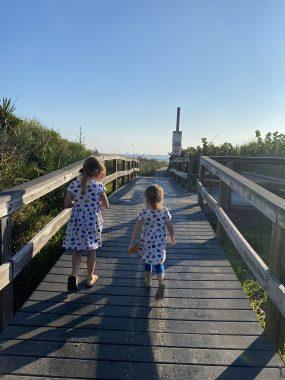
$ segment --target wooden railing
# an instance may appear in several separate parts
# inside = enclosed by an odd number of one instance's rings
[[[196,181],[199,176],[199,164],[200,156],[195,156],[191,155],[193,156],[188,156],[171,159],[169,163],[169,172],[176,176],[177,180],[187,188],[190,190],[196,189]],[[225,165],[233,170],[237,171],[246,164],[250,165],[250,167],[255,169],[265,164],[271,167],[271,168],[279,166],[284,167],[285,163],[285,157],[258,157],[236,156],[209,156],[214,160]],[[270,179],[264,177],[264,182],[270,185]],[[215,181],[209,179],[208,182],[215,186]]]
[[[201,157],[200,161],[199,178],[197,181],[198,199],[199,204],[202,209],[205,201],[215,214],[217,218],[217,237],[221,242],[226,234],[232,242],[257,281],[266,292],[268,297],[268,303],[266,313],[266,330],[274,345],[278,349],[283,349],[285,340],[285,288],[283,284],[285,280],[285,200],[270,192],[227,167],[208,157]],[[228,189],[234,190],[242,197],[248,200],[254,207],[272,221],[271,248],[268,259],[268,267],[265,263],[250,245],[231,220],[227,214],[227,199]],[[205,174],[207,171],[217,177],[220,182],[219,191],[219,203],[208,193],[205,187]]]
[[[71,209],[65,209],[54,218],[25,245],[16,253],[12,254],[12,215],[15,211],[63,185],[71,180],[79,174],[79,170],[82,166],[84,161],[80,161],[53,172],[0,193],[0,300],[0,329],[4,328],[13,315],[13,292],[12,281],[22,270],[25,266],[46,244],[68,220],[71,213]],[[112,183],[112,189],[115,190],[118,186],[118,179],[122,177],[122,184],[134,177],[139,170],[139,162],[135,159],[117,155],[101,155],[97,157],[104,162],[111,163],[112,168],[111,173],[106,178],[104,182],[106,184]],[[122,161],[122,170],[118,171],[118,161]]]
[[[285,158],[265,157],[201,157],[193,156],[174,159],[170,163],[169,170],[179,182],[190,189],[193,184],[193,178],[197,177],[196,182],[199,206],[203,209],[205,201],[217,218],[217,228],[216,232],[218,240],[222,242],[226,235],[232,242],[257,281],[266,292],[268,297],[266,312],[266,331],[277,350],[284,349],[285,337],[285,289],[284,285],[285,279],[285,200],[246,178],[233,170],[237,163],[246,163],[280,165],[284,175],[285,165]],[[247,241],[227,214],[229,207],[232,190],[244,198],[256,209],[269,219],[272,223],[271,246],[268,258],[268,265],[264,262]],[[206,186],[210,187],[213,182],[219,185],[219,202],[207,191]],[[198,172],[193,174],[193,166],[198,163]]]

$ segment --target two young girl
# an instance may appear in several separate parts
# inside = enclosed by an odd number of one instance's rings
[[[64,202],[65,209],[72,207],[72,213],[67,228],[63,245],[67,251],[72,251],[72,270],[71,274],[68,278],[68,291],[75,291],[78,289],[77,276],[82,253],[87,253],[87,287],[90,288],[94,285],[98,278],[94,273],[96,257],[96,250],[102,246],[102,239],[101,235],[103,227],[103,221],[101,213],[101,207],[107,208],[109,204],[105,188],[102,182],[106,175],[106,170],[103,164],[96,157],[92,156],[85,160],[80,176],[76,179],[72,181],[67,190]],[[170,212],[163,205],[163,190],[161,186],[157,185],[152,185],[145,190],[146,207],[140,211],[131,239],[129,252],[136,251],[136,241],[140,233],[139,253],[145,266],[145,287],[151,288],[151,274],[154,267],[158,276],[158,285],[157,298],[163,298],[165,289],[164,278],[164,262],[166,258],[166,230],[168,230],[170,243],[174,245],[174,235]]]

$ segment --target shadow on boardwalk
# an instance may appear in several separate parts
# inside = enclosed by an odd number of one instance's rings
[[[212,317],[207,317],[207,300],[203,294],[210,292],[217,294],[209,301],[218,302],[222,300],[219,292],[231,292],[236,295],[242,290],[235,284],[227,289],[215,287],[207,289],[207,281],[204,288],[190,287],[170,288],[172,295],[166,303],[154,305],[153,289],[151,293],[143,287],[143,272],[137,258],[128,258],[127,248],[137,212],[143,202],[143,188],[153,180],[142,178],[139,185],[136,180],[114,193],[111,199],[113,206],[106,214],[105,238],[103,247],[98,253],[98,273],[106,271],[93,290],[85,290],[85,282],[81,281],[79,293],[73,294],[64,291],[70,266],[70,258],[65,255],[59,260],[51,274],[32,295],[30,300],[16,316],[12,324],[1,337],[1,352],[0,373],[20,374],[32,376],[75,378],[148,379],[231,379],[256,379],[275,354],[265,342],[264,337],[256,335],[251,344],[242,349],[227,349],[232,358],[231,351],[238,351],[234,359],[226,365],[223,356],[228,354],[221,345],[211,348],[210,343],[203,343],[202,336],[216,337],[228,335],[234,341],[236,333],[229,330],[223,331],[223,325],[217,334],[212,327],[218,322]],[[169,247],[167,267],[169,271],[178,266],[186,275],[193,262],[197,261],[196,268],[207,268],[203,273],[208,273],[213,265],[222,275],[232,273],[219,245],[211,235],[207,236],[208,225],[201,221],[201,210],[194,204],[176,203],[175,199],[168,198],[167,203],[177,221],[178,240],[175,249]],[[191,231],[186,233],[182,223],[190,218],[191,222],[198,223],[202,239],[191,241]],[[187,194],[170,181],[166,187],[166,197],[171,197],[173,188],[179,194],[180,200],[186,198]],[[205,332],[201,326],[196,330],[186,329],[185,326],[201,325],[202,321],[208,326]],[[175,310],[175,305],[177,301],[182,302],[174,320],[169,309]],[[183,308],[184,294],[187,294],[188,305]],[[273,375],[264,379],[277,379],[276,370]],[[152,181],[164,183],[163,179],[156,178]],[[85,272],[83,262],[81,272],[82,276]],[[225,308],[224,314],[233,311]],[[235,296],[236,301],[245,297]],[[179,275],[173,280],[179,283]],[[203,306],[198,311],[199,301]],[[189,238],[184,241],[184,234]],[[140,273],[136,275],[138,268]]]

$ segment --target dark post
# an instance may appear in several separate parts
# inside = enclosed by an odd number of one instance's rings
[[[276,224],[272,223],[271,247],[269,255],[269,267],[271,271],[277,278],[281,283],[285,283],[285,230]],[[277,351],[283,351],[285,342],[285,319],[274,305],[268,297],[267,306],[266,321],[265,330],[270,339],[271,339],[274,346]]]
[[[220,181],[219,184],[219,203],[222,208],[226,211],[227,207],[227,199],[228,191],[227,186],[224,182]],[[216,233],[217,239],[221,242],[223,242],[225,238],[225,232],[222,226],[219,221],[218,219],[217,222],[217,226]]]
[[[115,191],[118,187],[118,180],[117,178],[113,181],[112,186],[112,190]],[[113,172],[116,173],[117,171],[117,159],[113,159]]]
[[[128,170],[130,170],[131,164],[130,160],[129,162],[128,160],[127,166]],[[131,177],[130,173],[129,175],[128,173],[127,181],[129,182]]]
[[[190,157],[187,162],[187,187],[188,191],[191,191],[192,190],[193,174],[193,166],[191,162]]]
[[[205,168],[200,162],[199,165],[199,180],[204,187],[205,179]],[[198,203],[201,208],[202,209],[203,209],[203,205],[204,203],[203,198],[199,193],[198,196]]]
[[[8,215],[0,219],[0,265],[8,262],[12,255],[12,216]],[[0,330],[2,330],[7,326],[8,322],[12,319],[13,315],[13,287],[12,283],[8,284],[0,293]]]
[[[124,159],[122,162],[122,171],[125,171],[126,169],[126,162]],[[126,181],[125,174],[122,178],[122,185],[124,185]]]
[[[227,187],[227,191],[226,200],[225,208],[228,209],[230,206],[231,208],[231,196],[232,192],[230,187]],[[234,170],[234,161],[232,160],[227,163],[227,167],[233,170]]]

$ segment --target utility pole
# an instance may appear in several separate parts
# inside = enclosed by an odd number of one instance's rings
[[[78,142],[82,145],[85,146],[85,138],[82,127],[80,125],[79,133],[77,137]]]

